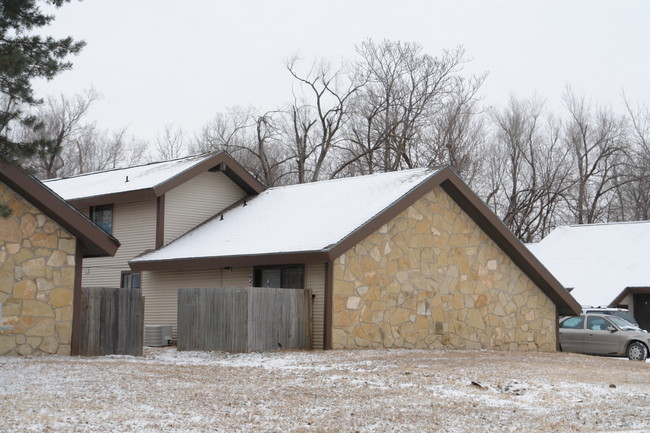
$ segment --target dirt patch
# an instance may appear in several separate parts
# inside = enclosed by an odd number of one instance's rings
[[[80,358],[52,357],[0,358],[0,376],[1,432],[160,432],[266,431],[323,432],[416,432],[429,431],[452,432],[648,432],[650,427],[650,364],[617,359],[558,353],[512,353],[500,352],[399,350],[300,352],[231,355],[222,353],[182,352],[168,348],[147,350],[143,358],[121,357]]]

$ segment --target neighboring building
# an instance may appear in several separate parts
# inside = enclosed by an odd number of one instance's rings
[[[145,320],[151,323],[175,325],[177,289],[183,287],[270,286],[308,288],[314,293],[313,332],[315,348],[367,348],[390,347],[425,348],[448,347],[452,348],[555,351],[558,315],[577,314],[581,308],[574,299],[449,167],[440,170],[418,169],[269,189],[215,214],[213,218],[160,249],[129,260],[132,271],[141,274],[147,304],[157,305]]]
[[[83,287],[142,287],[145,298],[145,324],[166,324],[169,314],[175,314],[176,308],[175,294],[171,300],[152,295],[156,282],[143,280],[139,272],[132,272],[127,262],[148,250],[160,248],[234,203],[264,190],[264,186],[257,181],[226,153],[218,152],[122,169],[117,169],[46,181],[45,184],[120,241],[122,246],[114,257],[100,257],[85,260],[83,264]]]
[[[78,294],[81,289],[81,271],[84,257],[87,261],[97,257],[114,255],[120,243],[95,225],[40,182],[0,157],[0,203],[7,205],[11,212],[9,216],[0,217],[0,355],[26,355],[40,353],[70,354],[75,352],[75,342],[79,328],[79,312]]]
[[[570,289],[572,294],[580,304],[588,306],[607,306],[628,308],[643,329],[650,329],[650,244],[650,221],[636,222],[563,226],[556,229],[538,243],[529,245],[530,249],[564,286]]]

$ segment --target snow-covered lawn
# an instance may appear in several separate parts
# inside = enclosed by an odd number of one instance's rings
[[[374,432],[650,432],[650,364],[616,359],[557,353],[507,353],[503,352],[396,350],[357,351],[295,352],[238,355],[200,352],[179,352],[172,348],[146,349],[144,358],[124,357],[78,358],[56,357],[0,358],[0,432],[211,432],[215,431]]]

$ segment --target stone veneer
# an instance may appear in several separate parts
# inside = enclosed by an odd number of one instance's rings
[[[70,354],[73,291],[74,283],[76,239],[52,220],[4,184],[0,183],[0,202],[8,205],[13,213],[7,218],[0,217],[0,302],[2,306],[2,320],[0,331],[0,355],[26,355],[39,353],[58,354]]]
[[[334,261],[332,348],[376,348],[380,347],[431,348],[448,348],[554,351],[556,346],[556,309],[553,303],[470,218],[439,186],[406,210]]]

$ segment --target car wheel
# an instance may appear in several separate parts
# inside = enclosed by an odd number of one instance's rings
[[[647,349],[645,345],[639,342],[634,342],[629,345],[627,349],[626,354],[629,360],[633,360],[644,361],[647,357]]]

